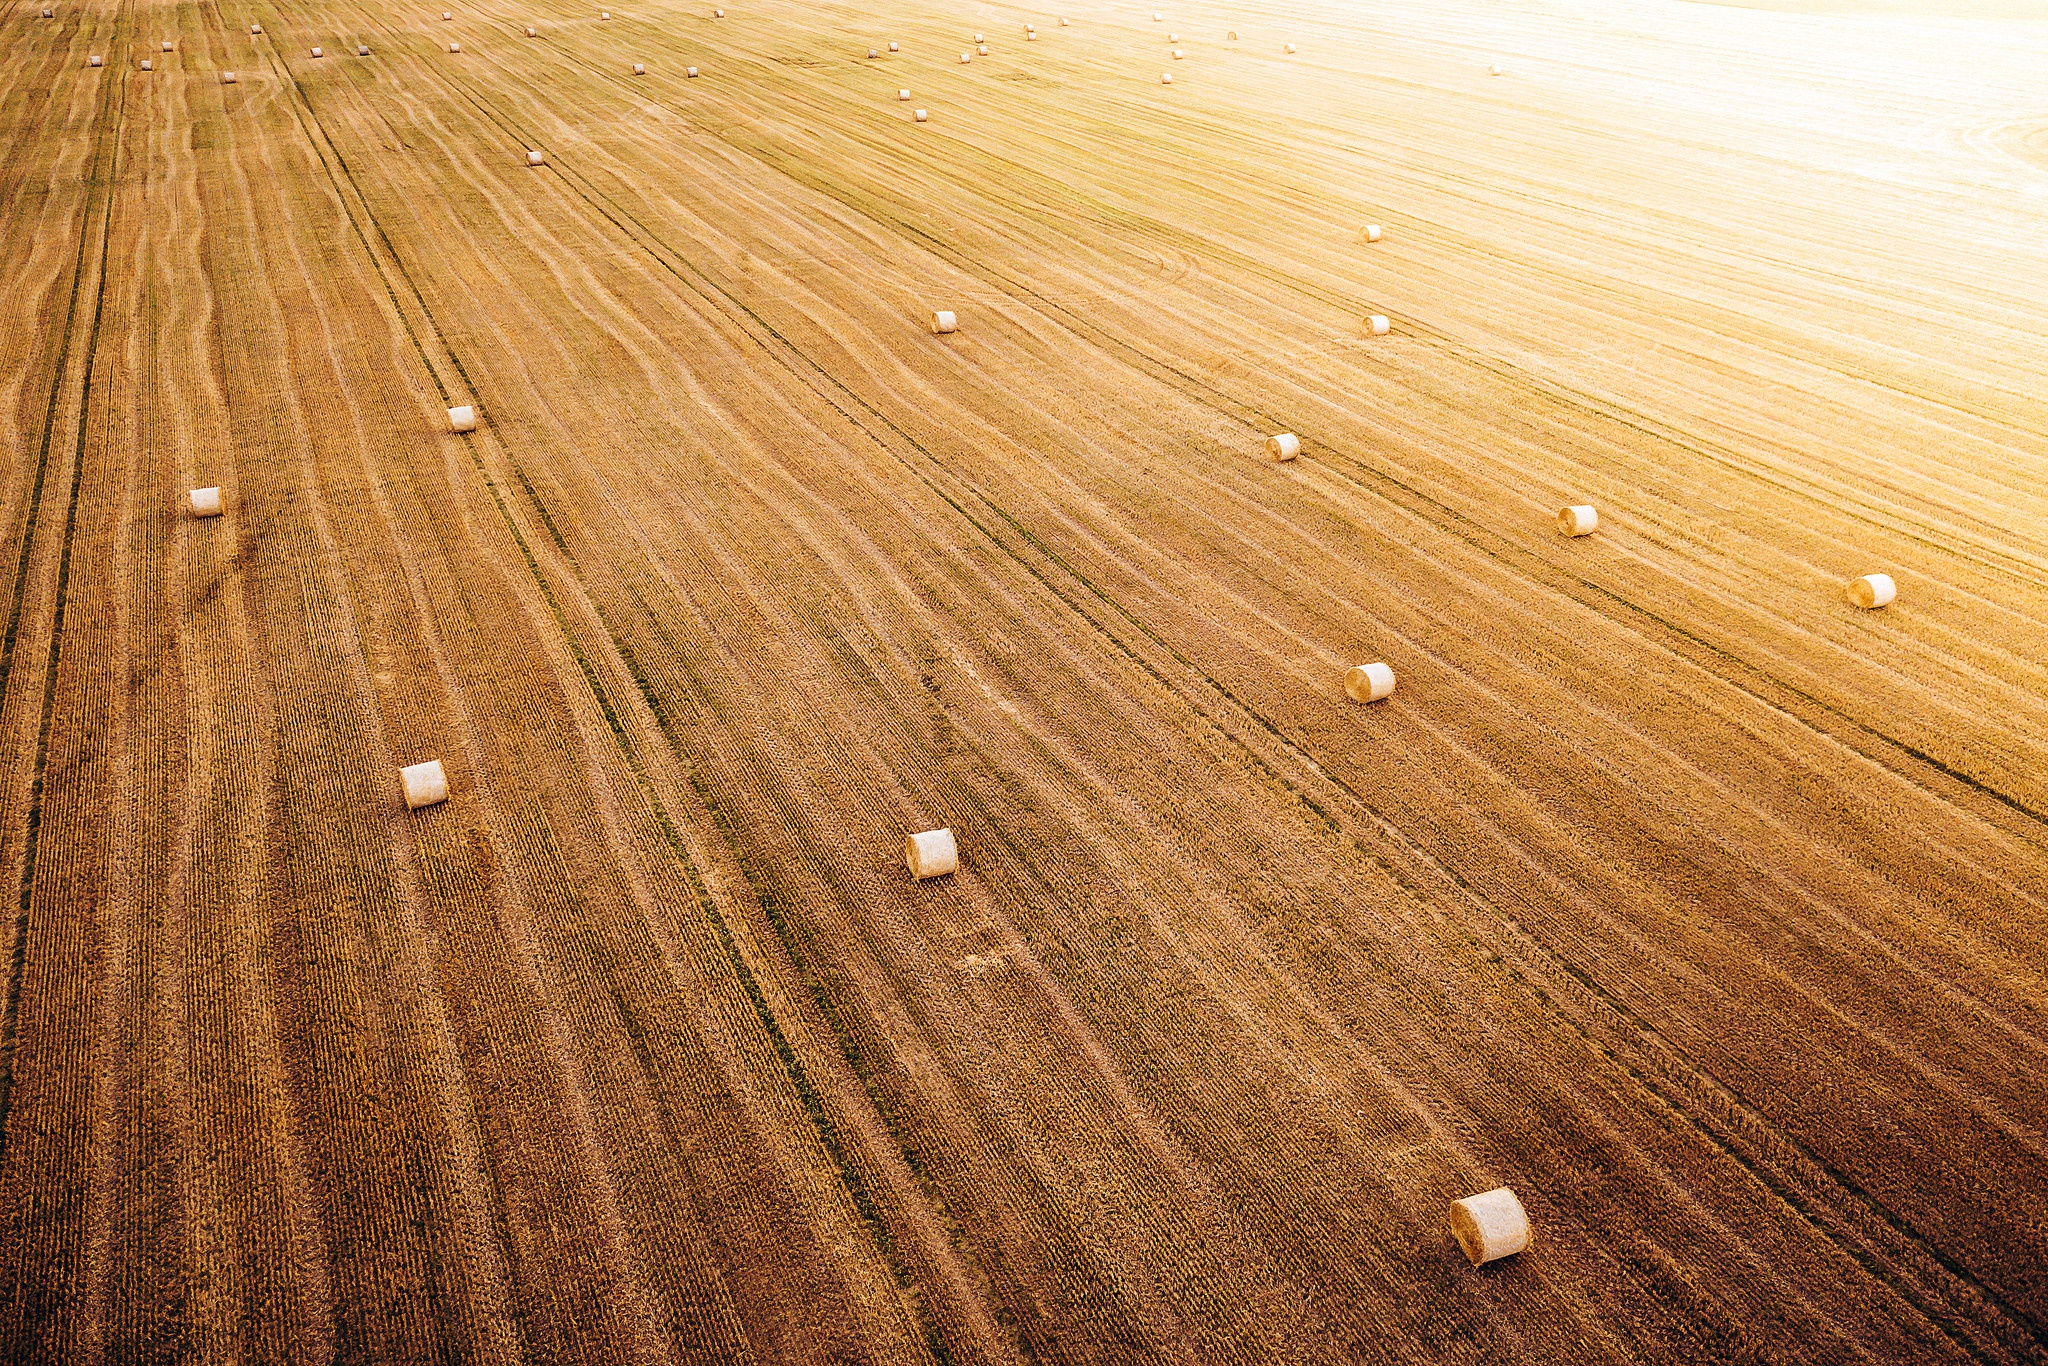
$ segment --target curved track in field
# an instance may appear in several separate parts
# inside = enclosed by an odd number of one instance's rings
[[[495,0],[415,13],[368,0],[0,7],[0,450],[0,857],[19,899],[0,950],[0,1356],[72,1360],[737,1361],[2048,1361],[2048,778],[2048,513],[2038,24],[1665,5],[1256,6],[1076,11],[784,4],[596,10]],[[1447,1201],[1501,1183],[1519,1191],[1539,1231],[1528,1254],[1475,1271],[1447,1235]],[[899,862],[903,832],[945,824],[962,840],[958,875],[913,885]],[[435,756],[451,801],[406,814],[393,770]],[[1388,703],[1350,704],[1343,669],[1379,657],[1401,678]],[[1896,606],[1858,614],[1840,585],[1875,569],[1899,580]],[[1557,505],[1597,503],[1597,537],[1557,538]],[[227,517],[183,517],[184,489],[219,483]],[[1303,442],[1292,465],[1258,458],[1280,429]]]

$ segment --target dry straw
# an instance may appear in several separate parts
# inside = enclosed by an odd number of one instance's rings
[[[1383,662],[1374,662],[1354,666],[1346,672],[1345,689],[1354,700],[1367,703],[1382,700],[1391,695],[1395,687],[1395,676],[1390,666]]]
[[[448,795],[447,779],[444,768],[438,758],[403,767],[399,771],[405,802],[410,811],[445,801]]]
[[[950,874],[956,871],[958,864],[957,843],[949,827],[935,830],[911,834],[906,838],[905,851],[906,863],[914,879],[920,880]]]
[[[1598,528],[1598,515],[1595,507],[1588,505],[1573,505],[1562,508],[1557,515],[1558,530],[1567,537],[1578,537],[1590,534]]]
[[[953,311],[935,310],[932,315],[932,330],[934,334],[943,334],[956,332],[957,326],[956,317]]]
[[[477,421],[474,406],[465,405],[448,409],[447,414],[453,432],[470,432],[476,429]]]
[[[1847,587],[1847,598],[1856,606],[1863,609],[1874,609],[1884,607],[1896,599],[1896,587],[1891,577],[1882,573],[1861,576],[1853,580]]]
[[[223,510],[221,490],[217,487],[195,488],[189,491],[189,496],[191,511],[195,517],[208,518],[220,516]]]
[[[1452,1232],[1470,1261],[1476,1266],[1521,1252],[1529,1246],[1532,1235],[1526,1211],[1512,1191],[1502,1187],[1454,1201],[1451,1208]]]
[[[1265,448],[1271,460],[1283,462],[1295,459],[1299,453],[1300,445],[1298,437],[1290,432],[1283,432],[1271,436],[1267,439]]]

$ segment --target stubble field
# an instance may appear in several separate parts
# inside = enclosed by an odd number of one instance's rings
[[[69,1361],[1168,1362],[2036,1362],[2048,1360],[2048,399],[2048,24],[2016,18],[1806,15],[1669,3],[1210,4],[1033,11],[988,2],[642,4],[342,3],[0,0],[0,887],[0,1359]],[[1530,1208],[1534,1247],[1475,1270],[1448,1235],[1447,1202],[1504,1183]],[[959,874],[912,883],[903,834],[945,824],[961,839]],[[408,814],[395,770],[438,756],[451,800]],[[1344,668],[1379,658],[1400,676],[1386,703],[1348,701]],[[1880,570],[1899,602],[1859,613],[1841,585]],[[1560,538],[1559,505],[1597,504],[1598,535]],[[184,491],[218,484],[227,515],[192,519]],[[1301,435],[1295,463],[1260,458],[1278,430]]]

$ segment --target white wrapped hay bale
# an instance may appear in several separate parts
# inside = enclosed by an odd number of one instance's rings
[[[1526,1211],[1512,1190],[1502,1187],[1454,1201],[1451,1208],[1452,1232],[1471,1263],[1476,1266],[1521,1252],[1530,1245],[1532,1234]]]
[[[316,58],[322,58],[324,55],[322,47],[315,47],[311,48],[311,57]]]
[[[1562,508],[1556,516],[1560,533],[1568,537],[1578,537],[1590,534],[1598,528],[1598,511],[1591,505],[1573,505]]]
[[[644,64],[636,63],[632,66],[632,73],[637,76],[644,76],[646,70]]]
[[[906,840],[905,853],[907,865],[914,879],[919,880],[951,874],[956,871],[958,864],[957,845],[950,827],[908,835]]]
[[[955,332],[957,327],[955,313],[951,311],[937,310],[932,313],[932,330],[934,334],[943,334]]]
[[[169,40],[165,40],[161,42],[161,51],[168,53],[173,51],[173,43]]]
[[[88,63],[90,67],[96,68],[103,66],[103,60],[100,55],[94,54],[89,56]]]
[[[877,49],[869,48],[866,52],[867,59],[872,60],[878,59],[880,54]]]
[[[971,63],[972,54],[964,52],[959,55],[959,61],[963,64]]]
[[[237,83],[237,74],[231,70],[220,72],[220,79],[221,83],[226,84]]]
[[[914,111],[913,117],[915,122],[922,123],[928,121],[928,111],[920,107]]]
[[[250,31],[252,35],[259,35],[264,31],[259,23],[251,25]]]
[[[1362,234],[1364,240],[1369,243],[1377,242],[1381,239],[1382,229],[1379,224],[1369,224],[1364,227]]]
[[[223,509],[221,490],[217,487],[195,488],[189,491],[191,511],[195,517],[208,518],[221,516]]]
[[[985,42],[984,35],[977,33],[973,35],[972,41],[977,44]]]
[[[141,70],[145,71],[149,71],[153,70],[153,65],[151,59],[142,59],[140,63]]]
[[[537,37],[537,32],[534,26],[527,26],[524,34],[530,38]]]
[[[1229,31],[1226,36],[1226,41],[1233,42],[1238,40],[1237,34],[1233,31]]]
[[[1491,76],[1499,76],[1503,74],[1500,66],[1496,65],[1490,65],[1488,74]]]
[[[976,51],[978,55],[984,56],[989,55],[989,49],[985,44],[977,47]]]
[[[400,768],[400,776],[404,797],[408,810],[414,810],[445,801],[448,794],[446,774],[440,761],[435,759]]]
[[[1387,335],[1390,330],[1390,321],[1385,315],[1371,315],[1368,319],[1368,327],[1371,334],[1377,336]]]
[[[901,101],[906,102],[912,98],[912,93],[908,88],[899,89],[897,98]]]
[[[694,66],[690,66],[686,68],[686,78],[696,78],[699,74],[698,68]]]
[[[447,414],[452,431],[460,433],[474,431],[476,427],[476,414],[473,406],[465,405],[448,409]]]
[[[1395,676],[1390,666],[1383,662],[1374,662],[1354,666],[1347,671],[1345,682],[1346,691],[1357,702],[1372,702],[1382,700],[1391,695],[1395,687]]]
[[[1036,35],[1035,31],[1027,31],[1025,35],[1026,41],[1035,41],[1037,35]]]
[[[451,53],[460,53],[461,50],[459,42],[450,42],[448,45],[448,51]]]
[[[899,52],[900,48],[897,42],[892,41],[887,44],[887,50],[892,53]]]
[[[713,12],[714,19],[722,19],[725,15],[725,11],[721,8],[716,8]]]
[[[444,21],[452,21],[452,12],[443,11],[441,16]]]
[[[1896,588],[1891,576],[1882,573],[1862,576],[1855,579],[1847,586],[1847,597],[1857,608],[1870,609],[1882,608],[1896,599]]]
[[[1294,54],[1296,51],[1295,45],[1290,43],[1283,46],[1286,54]]]
[[[1270,436],[1266,442],[1266,450],[1269,458],[1277,462],[1291,461],[1297,457],[1300,447],[1299,438],[1289,431]]]
[[[600,14],[601,21],[609,21],[612,17],[610,11],[601,11]]]
[[[358,57],[366,57],[370,55],[370,48],[366,45],[360,45],[356,48]]]
[[[1172,77],[1170,73],[1161,73],[1161,84],[1172,84]]]
[[[1069,26],[1069,21],[1064,16],[1059,21],[1060,26]]]
[[[1158,12],[1154,12],[1152,18],[1154,22],[1163,22],[1163,14]]]
[[[535,149],[527,152],[527,165],[532,166],[542,166],[545,160],[544,154],[541,150]]]
[[[44,8],[41,12],[41,18],[49,19],[54,17],[52,8]]]
[[[1176,43],[1179,41],[1178,34],[1168,33],[1168,43]]]

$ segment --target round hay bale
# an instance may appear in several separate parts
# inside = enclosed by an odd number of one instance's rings
[[[545,158],[543,151],[536,149],[527,151],[527,165],[532,166],[540,166],[544,164]]]
[[[1896,599],[1896,587],[1890,575],[1880,573],[1861,576],[1851,581],[1847,588],[1847,596],[1854,605],[1862,609],[1882,608]]]
[[[928,121],[928,111],[922,108],[920,108],[914,111],[914,121],[921,123]]]
[[[316,58],[322,58],[324,55],[322,47],[315,47],[311,48],[311,57]]]
[[[957,844],[950,827],[908,835],[905,850],[906,863],[914,879],[919,880],[951,874],[956,871],[958,864]]]
[[[460,53],[461,50],[459,42],[450,42],[447,50],[451,53]]]
[[[1277,462],[1291,461],[1297,457],[1300,449],[1299,437],[1290,432],[1283,432],[1271,436],[1267,439],[1265,448],[1269,458]]]
[[[907,101],[911,99],[912,93],[908,88],[899,89],[897,98],[901,101]]]
[[[875,49],[871,48],[866,50],[867,59],[872,60],[878,59],[880,53]]]
[[[978,55],[984,56],[989,55],[989,48],[985,45],[980,45],[976,50]]]
[[[440,761],[436,759],[402,767],[400,771],[401,785],[408,810],[414,810],[445,801],[448,794],[446,774]]]
[[[632,67],[633,74],[637,76],[644,76],[646,70],[644,64],[636,63]]]
[[[887,44],[887,50],[892,53],[899,52],[899,43],[892,41]]]
[[[972,61],[972,54],[964,52],[959,55],[959,60],[963,65]]]
[[[1489,68],[1489,76],[1499,76],[1503,74],[1500,66],[1492,64]]]
[[[441,16],[444,21],[452,21],[452,12],[443,11]]]
[[[977,32],[973,37],[972,41],[977,44],[983,43],[985,40],[983,35]]]
[[[1390,321],[1385,315],[1371,315],[1367,321],[1370,333],[1375,336],[1383,336],[1388,334],[1390,330]]]
[[[525,29],[525,35],[529,37],[537,37],[537,32],[534,26],[527,26]]]
[[[357,55],[360,57],[366,57],[370,55],[370,48],[366,45],[359,45],[357,48]]]
[[[103,60],[101,56],[97,54],[89,55],[88,62],[89,67],[97,68],[103,66]]]
[[[220,73],[220,81],[224,84],[228,84],[237,83],[237,74],[231,70],[227,70]]]
[[[459,433],[470,432],[476,430],[477,422],[474,406],[465,405],[448,409],[447,414],[452,431]]]
[[[196,488],[189,490],[189,497],[192,514],[200,519],[222,516],[223,508],[221,489],[217,487]]]
[[[1226,41],[1233,42],[1238,40],[1237,34],[1233,31],[1229,31],[1226,36]]]
[[[1172,84],[1172,77],[1170,73],[1161,73],[1161,84]]]
[[[173,51],[173,43],[169,40],[163,40],[161,43],[161,50],[166,53]]]
[[[699,74],[699,70],[694,66],[690,66],[686,68],[686,77],[691,78],[696,78]]]
[[[957,328],[956,316],[954,312],[945,310],[935,310],[932,315],[932,333],[937,334],[946,334],[955,332]]]
[[[1526,1211],[1510,1189],[1503,1187],[1454,1201],[1451,1208],[1451,1223],[1454,1236],[1472,1264],[1476,1266],[1518,1253],[1530,1244],[1532,1234]]]
[[[1561,508],[1557,515],[1558,528],[1561,534],[1574,538],[1590,534],[1596,530],[1598,525],[1597,509],[1591,505],[1573,505]]]
[[[1284,45],[1284,51],[1288,54],[1294,54],[1296,51],[1295,45],[1290,43]]]
[[[251,25],[250,31],[252,35],[260,35],[263,31],[260,23]]]
[[[151,59],[142,59],[140,63],[141,70],[145,71],[149,71],[153,70],[153,65]]]
[[[1377,242],[1381,239],[1382,230],[1379,224],[1369,224],[1364,227],[1362,235],[1366,243]]]
[[[1175,48],[1171,50],[1171,56],[1173,60],[1180,60],[1184,58],[1181,49]]]
[[[1390,666],[1382,662],[1374,662],[1354,666],[1348,670],[1345,679],[1345,689],[1353,700],[1368,703],[1383,700],[1392,694],[1395,687],[1395,676]]]

